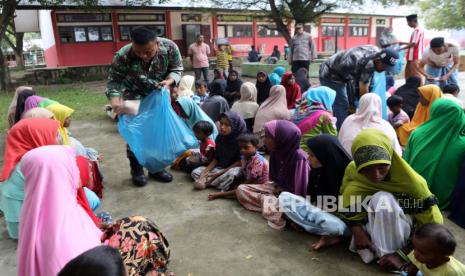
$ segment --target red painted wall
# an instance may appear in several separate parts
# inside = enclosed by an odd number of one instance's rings
[[[368,43],[368,37],[353,37],[349,36],[347,40],[347,48],[351,48],[356,46],[367,45]]]
[[[48,68],[53,68],[58,67],[58,61],[57,50],[56,45],[53,45],[53,46],[45,50],[44,53],[45,61]]]
[[[280,51],[283,56],[284,52],[284,45],[288,43],[286,41],[284,38],[280,37],[271,37],[269,38],[257,37],[257,41],[256,46],[258,50],[263,46],[260,45],[264,44],[266,45],[265,50],[265,55],[271,55],[274,45],[278,45]]]
[[[113,50],[113,42],[96,42],[92,43],[77,43],[61,44],[62,64],[59,66],[72,66],[91,65],[110,64],[112,61],[114,53]]]

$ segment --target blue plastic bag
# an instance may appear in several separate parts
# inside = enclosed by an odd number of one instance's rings
[[[132,151],[141,165],[145,167],[152,173],[160,172],[169,165],[181,154],[189,149],[198,147],[198,142],[192,131],[174,111],[171,107],[169,97],[169,92],[164,88],[160,91],[154,91],[147,97],[142,100],[140,104],[138,115],[124,115],[120,117],[118,121],[118,128],[121,135],[129,145]]]
[[[376,70],[373,74],[373,80],[372,93],[376,93],[381,98],[382,110],[382,117],[384,120],[388,120],[387,104],[386,93],[387,89],[386,88],[386,76],[384,71],[382,72],[376,72]]]

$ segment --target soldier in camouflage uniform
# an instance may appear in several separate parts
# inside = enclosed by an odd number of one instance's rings
[[[131,34],[132,43],[121,48],[115,55],[112,66],[110,68],[106,94],[115,113],[120,114],[126,114],[129,112],[122,104],[122,100],[133,100],[142,99],[150,94],[153,90],[164,86],[168,88],[173,85],[176,85],[180,80],[183,68],[181,55],[178,48],[174,42],[168,39],[161,38],[157,38],[153,32],[144,27],[136,27]],[[142,186],[146,185],[147,181],[143,168],[139,163],[128,145],[127,150],[127,156],[130,162],[132,181],[137,186]],[[161,182],[172,182],[172,176],[164,170],[163,171],[154,173],[149,173],[150,176]]]

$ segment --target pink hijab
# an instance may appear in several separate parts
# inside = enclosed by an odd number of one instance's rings
[[[76,199],[79,185],[79,173],[73,149],[67,146],[58,146],[54,145],[37,148],[28,152],[22,159],[21,169],[25,179],[25,197],[20,216],[21,220],[19,228],[19,241],[17,255],[17,268],[19,276],[38,276],[55,275],[71,260],[85,251],[101,244],[100,238],[102,234],[90,217],[78,203]]]

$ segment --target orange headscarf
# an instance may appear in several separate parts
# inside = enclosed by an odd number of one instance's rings
[[[413,117],[410,123],[407,123],[396,129],[397,134],[401,145],[404,146],[406,145],[410,135],[417,127],[421,125],[429,119],[431,106],[435,100],[442,97],[442,93],[439,87],[435,85],[429,84],[431,85],[426,85],[418,88],[419,92],[423,98],[427,99],[430,103],[425,107],[421,102],[417,104],[417,106]]]
[[[11,128],[6,139],[6,146],[4,158],[4,165],[0,177],[0,181],[4,181],[9,178],[14,168],[20,161],[24,154],[35,148],[55,144],[59,127],[60,127],[59,122],[51,119],[41,118],[27,118],[20,121]]]

